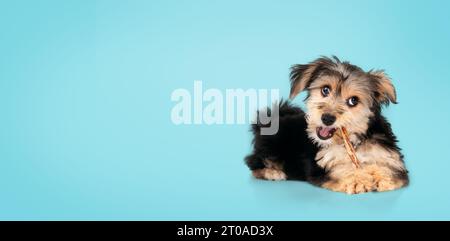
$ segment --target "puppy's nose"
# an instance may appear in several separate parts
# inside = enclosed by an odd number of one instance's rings
[[[326,125],[329,126],[333,124],[336,120],[336,116],[326,113],[321,116],[321,118],[322,122]]]

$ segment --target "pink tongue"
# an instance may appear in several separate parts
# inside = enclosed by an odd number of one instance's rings
[[[332,128],[323,127],[319,132],[322,137],[328,137],[329,134],[332,129]]]

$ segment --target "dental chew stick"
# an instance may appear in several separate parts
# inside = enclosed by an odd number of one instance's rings
[[[347,152],[351,160],[355,166],[356,168],[360,168],[360,164],[357,158],[355,150],[352,144],[349,139],[348,133],[344,126],[339,129],[343,138],[344,144]]]

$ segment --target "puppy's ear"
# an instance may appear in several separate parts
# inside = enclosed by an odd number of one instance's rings
[[[289,99],[294,99],[297,94],[298,96],[298,94],[309,86],[311,82],[312,73],[317,69],[318,65],[317,63],[313,62],[312,63],[304,65],[295,65],[291,67],[290,79],[291,85],[290,95]]]
[[[389,76],[383,71],[381,70],[376,70],[378,71],[373,71],[369,72],[370,74],[374,79],[376,83],[376,99],[377,99],[379,103],[387,105],[390,101],[391,102],[395,104],[397,103],[396,91]]]
[[[324,70],[337,67],[340,61],[336,56],[332,56],[332,58],[327,57],[323,56],[317,59],[316,60],[305,65],[295,65],[291,67],[290,80],[291,84],[290,97],[288,98],[292,99],[302,91],[309,87],[313,80],[317,78]]]

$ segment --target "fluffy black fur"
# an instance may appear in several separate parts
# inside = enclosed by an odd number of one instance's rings
[[[254,136],[253,142],[254,146],[253,153],[245,158],[248,167],[252,170],[263,169],[265,166],[263,162],[266,159],[281,163],[284,167],[284,171],[289,179],[308,181],[325,175],[323,171],[314,161],[318,148],[307,136],[306,130],[307,124],[305,118],[305,113],[298,107],[294,106],[288,102],[281,101],[279,107],[279,129],[276,135],[260,135],[260,128],[264,126],[259,123],[251,125]]]

